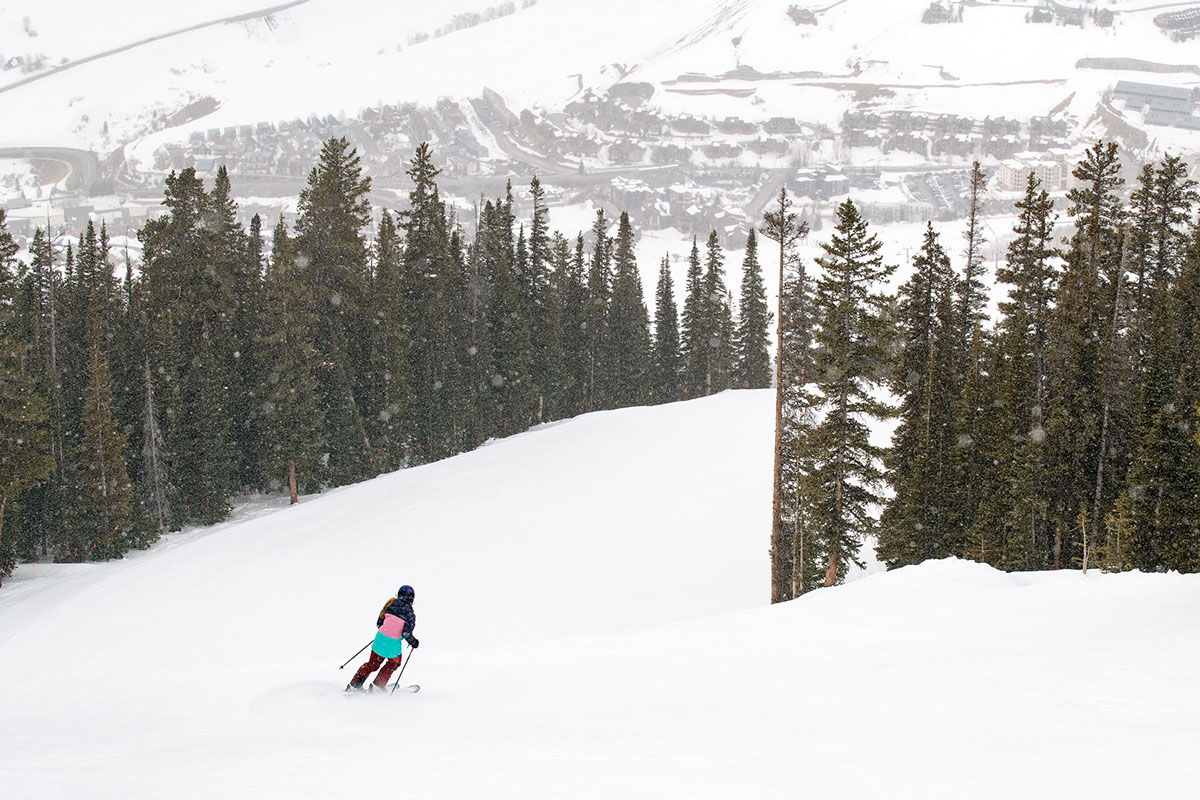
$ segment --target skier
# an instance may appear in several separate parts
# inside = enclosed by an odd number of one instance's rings
[[[402,585],[396,595],[385,603],[377,619],[378,632],[372,645],[370,657],[359,669],[347,686],[345,691],[361,691],[368,676],[382,665],[381,669],[372,684],[372,691],[384,691],[391,675],[401,663],[401,641],[406,641],[413,650],[419,646],[419,642],[413,634],[416,622],[412,604],[416,596],[412,586]]]

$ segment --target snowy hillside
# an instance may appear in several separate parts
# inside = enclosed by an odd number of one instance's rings
[[[758,798],[772,796],[975,798],[1191,798],[1200,777],[1200,696],[1193,673],[1200,657],[1200,581],[1196,576],[1056,573],[1005,575],[975,564],[945,561],[869,577],[767,608],[771,394],[738,391],[688,403],[601,413],[540,428],[452,459],[281,507],[277,498],[251,502],[226,525],[173,535],[157,548],[115,563],[22,566],[0,592],[0,772],[6,798],[327,798],[401,796],[423,798]],[[341,663],[370,638],[379,604],[403,582],[415,585],[420,649],[404,675],[421,693],[387,698],[342,695]]]
[[[664,109],[720,118],[730,114],[761,121],[781,114],[826,123],[837,121],[856,95],[889,86],[888,107],[1009,115],[1044,114],[1066,101],[1087,121],[1101,94],[1117,79],[1141,74],[1078,67],[1083,58],[1135,59],[1173,66],[1152,80],[1194,85],[1197,75],[1195,42],[1172,42],[1153,26],[1157,4],[1088,3],[1117,13],[1112,27],[1026,24],[1033,3],[971,4],[961,24],[922,25],[928,0],[854,0],[799,4],[786,0],[702,0],[682,6],[668,0],[612,0],[596,11],[574,0],[459,0],[433,4],[394,3],[383,0],[305,0],[281,4],[233,0],[181,9],[135,0],[76,11],[74,3],[37,4],[6,0],[0,32],[0,54],[45,58],[42,71],[80,61],[78,67],[5,91],[30,75],[16,69],[0,74],[0,113],[13,122],[0,133],[0,145],[82,146],[105,153],[161,125],[177,129],[155,141],[184,140],[198,121],[178,110],[203,97],[217,104],[198,127],[227,126],[315,114],[350,113],[383,103],[432,103],[442,96],[476,97],[486,85],[506,97],[514,108],[559,107],[588,88],[603,91],[620,80],[647,81],[661,89],[655,101]],[[790,6],[811,9],[816,25],[794,25],[787,16]],[[20,113],[36,100],[40,114]]]

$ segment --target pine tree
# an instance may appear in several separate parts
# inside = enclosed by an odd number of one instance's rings
[[[491,292],[488,310],[490,368],[487,418],[496,435],[505,435],[523,430],[530,423],[536,402],[536,389],[532,381],[532,350],[529,321],[523,313],[522,288],[514,269],[515,253],[512,244],[512,229],[513,223],[511,197],[505,200],[485,204],[484,213],[485,221],[481,229]]]
[[[891,568],[958,554],[959,537],[949,488],[953,485],[954,455],[957,438],[951,406],[944,401],[957,395],[956,360],[960,319],[954,305],[956,284],[950,262],[931,224],[927,224],[922,247],[913,261],[913,275],[900,290],[898,315],[902,341],[893,379],[894,391],[900,399],[899,423],[893,435],[892,446],[887,458],[888,476],[895,493],[879,519],[878,557]]]
[[[563,342],[564,410],[569,417],[585,409],[590,397],[591,377],[591,362],[589,352],[588,322],[591,311],[586,273],[583,234],[579,233],[568,264],[565,268],[561,287],[563,316],[562,321]]]
[[[401,278],[402,244],[391,215],[385,211],[381,218],[374,250],[374,270],[368,302],[372,329],[370,359],[365,401],[367,430],[374,449],[372,456],[381,466],[398,463],[406,443],[406,422],[410,409],[411,398],[408,386],[409,344],[404,315],[404,290]]]
[[[710,394],[730,388],[732,384],[734,353],[732,309],[724,279],[724,255],[715,231],[711,231],[706,244],[705,272],[702,282],[703,290],[701,307],[702,313],[701,329],[703,333],[701,344],[707,341],[707,351],[704,357],[705,373],[705,393]]]
[[[56,464],[50,453],[46,428],[47,416],[45,400],[38,392],[34,379],[25,370],[26,343],[16,335],[11,305],[16,290],[17,276],[13,257],[17,249],[6,224],[5,213],[0,208],[0,579],[11,572],[13,551],[5,539],[5,511],[10,502],[18,502],[22,494],[42,481],[50,474]]]
[[[549,210],[546,205],[544,191],[535,175],[531,180],[530,191],[533,211],[527,243],[527,263],[525,269],[525,314],[529,318],[532,353],[531,379],[538,391],[537,416],[540,421],[545,415],[547,404],[554,406],[556,377],[561,369],[561,330],[556,323],[558,316],[554,307],[556,299],[551,292],[550,270],[551,252],[551,240],[549,230]]]
[[[948,487],[949,527],[955,531],[954,553],[961,555],[967,552],[967,533],[973,526],[981,498],[979,489],[981,477],[987,467],[983,425],[988,385],[985,380],[983,362],[988,345],[984,324],[986,317],[987,291],[982,279],[986,271],[983,249],[986,241],[982,216],[987,181],[979,162],[974,162],[970,176],[967,226],[963,235],[965,242],[963,272],[956,282],[958,323],[955,338],[955,394],[952,399],[955,431],[957,438],[952,455],[952,470]]]
[[[585,328],[587,340],[588,375],[587,380],[586,403],[589,407],[603,402],[608,388],[604,384],[603,363],[604,340],[607,333],[608,311],[611,289],[611,270],[612,244],[607,232],[607,223],[602,209],[598,209],[592,230],[594,241],[592,255],[588,268]]]
[[[885,376],[889,347],[886,324],[887,298],[877,290],[894,268],[883,265],[880,241],[871,233],[852,201],[847,200],[837,209],[837,225],[830,242],[821,244],[824,255],[815,261],[824,271],[817,283],[813,302],[815,355],[812,385],[820,399],[819,420],[803,439],[799,459],[809,467],[802,479],[803,511],[813,532],[811,544],[825,563],[824,586],[840,583],[851,563],[859,563],[857,555],[862,539],[874,533],[875,524],[868,509],[882,500],[877,491],[882,475],[879,465],[882,450],[869,442],[870,422],[888,417],[892,411],[875,395]]]
[[[312,288],[308,280],[309,272],[296,265],[295,246],[281,217],[274,231],[271,257],[266,279],[266,328],[260,341],[265,372],[259,392],[263,403],[260,415],[265,445],[263,462],[267,480],[286,480],[293,505],[303,487],[321,485],[316,473],[322,448],[324,419],[317,378],[312,367],[317,351],[314,340],[318,319],[312,307]]]
[[[1129,553],[1132,566],[1145,570],[1165,569],[1192,570],[1200,563],[1200,454],[1192,444],[1195,433],[1194,410],[1200,402],[1200,366],[1196,350],[1200,345],[1200,298],[1200,224],[1186,225],[1192,206],[1198,199],[1195,182],[1186,178],[1182,162],[1168,154],[1155,172],[1150,204],[1153,212],[1143,306],[1135,311],[1135,319],[1143,326],[1142,379],[1134,438],[1134,453],[1123,499],[1129,514],[1130,532]]]
[[[705,294],[701,261],[697,241],[694,237],[688,260],[685,289],[685,300],[681,319],[682,333],[682,354],[684,362],[683,388],[686,396],[694,397],[704,393],[708,371],[707,365],[709,348],[704,328]]]
[[[768,309],[762,270],[758,260],[756,232],[753,228],[749,231],[743,264],[738,323],[735,338],[737,354],[734,381],[737,386],[752,389],[767,388],[771,383],[771,370],[768,339],[768,330],[773,316]]]
[[[551,236],[545,283],[536,314],[544,320],[535,325],[535,361],[539,364],[540,384],[543,398],[539,405],[539,420],[561,419],[566,416],[564,410],[572,391],[572,381],[567,369],[567,350],[566,346],[568,317],[567,303],[575,301],[569,296],[578,286],[573,275],[572,258],[569,241],[560,233],[556,232]]]
[[[151,325],[148,340],[155,395],[159,401],[164,457],[176,496],[170,499],[172,529],[190,521],[210,523],[223,519],[228,512],[227,498],[238,486],[237,451],[234,445],[230,382],[229,320],[233,317],[233,297],[228,278],[211,265],[215,236],[205,227],[212,200],[191,168],[167,177],[164,203],[169,213],[146,224],[138,234],[144,245],[145,314]]]
[[[363,176],[360,158],[345,138],[335,138],[324,142],[317,164],[310,173],[306,188],[300,192],[295,240],[296,264],[307,272],[317,316],[316,345],[318,354],[315,371],[326,437],[324,448],[328,454],[327,477],[332,485],[341,485],[360,480],[370,474],[369,455],[372,451],[363,422],[361,399],[366,393],[365,385],[371,327],[367,322],[368,249],[363,232],[370,221],[370,178]]]
[[[650,381],[650,358],[651,354],[648,313],[643,298],[643,292],[634,251],[634,235],[627,213],[623,212],[619,219],[618,232],[614,242],[612,296],[603,351],[604,357],[605,384],[611,393],[617,406],[630,406],[645,402]]]
[[[1057,568],[1083,559],[1081,541],[1065,541],[1070,530],[1083,530],[1075,522],[1082,510],[1093,532],[1100,526],[1102,493],[1104,464],[1113,456],[1111,420],[1118,402],[1115,393],[1116,352],[1121,348],[1120,294],[1123,281],[1120,230],[1123,212],[1117,192],[1122,182],[1116,146],[1097,142],[1073,172],[1078,184],[1068,194],[1068,213],[1075,217],[1076,229],[1065,256],[1065,267],[1047,327],[1047,389],[1052,402],[1047,415],[1047,476],[1051,484],[1050,513],[1054,533],[1050,563]],[[1105,278],[1117,294],[1110,300],[1105,297]]]
[[[1053,204],[1034,176],[1030,175],[1024,197],[1015,204],[1019,214],[1014,230],[1017,235],[1008,248],[1007,264],[997,270],[997,278],[1012,285],[1009,301],[1002,304],[993,365],[989,369],[994,378],[995,401],[986,421],[991,430],[983,435],[996,448],[987,454],[994,465],[983,480],[983,499],[970,532],[969,552],[973,557],[1012,571],[1046,567],[1050,550],[1048,525],[1049,499],[1046,476],[1046,425],[1048,402],[1046,363],[1047,325],[1057,286],[1056,251],[1052,246],[1054,219]]]
[[[799,220],[785,187],[781,187],[777,206],[764,214],[763,234],[779,245],[779,290],[775,374],[775,421],[771,543],[771,603],[788,600],[812,588],[804,567],[810,550],[801,530],[799,503],[800,478],[805,470],[799,459],[800,432],[811,427],[805,385],[811,372],[812,341],[811,332],[811,291],[803,262],[796,258],[794,248],[808,233],[808,226]],[[796,266],[796,276],[792,280],[787,274],[787,266]],[[795,491],[787,492],[785,487],[793,487]]]
[[[653,369],[654,373],[653,388],[662,402],[678,399],[682,372],[678,314],[668,256],[664,256],[660,268],[656,289],[655,333],[653,343]]]
[[[130,547],[150,544],[138,529],[134,503],[135,491],[126,469],[124,455],[127,444],[124,434],[118,430],[114,412],[107,357],[103,347],[101,312],[98,302],[91,307],[87,324],[88,378],[84,393],[82,423],[83,433],[80,451],[80,461],[88,491],[88,517],[92,522],[89,548],[85,552],[90,558],[107,559],[119,557]]]

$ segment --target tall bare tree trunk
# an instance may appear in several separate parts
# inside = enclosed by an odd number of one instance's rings
[[[777,323],[775,381],[775,414],[771,549],[772,577],[771,603],[781,602],[797,596],[794,573],[798,565],[794,564],[791,571],[786,569],[786,537],[783,530],[782,513],[782,477],[781,473],[784,412],[783,361],[784,357],[783,338],[783,308],[785,253],[785,243],[781,240],[779,260],[779,285],[777,301]]]

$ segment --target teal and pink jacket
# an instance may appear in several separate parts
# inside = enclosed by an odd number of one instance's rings
[[[407,640],[411,647],[413,640],[413,632],[416,623],[415,614],[410,603],[405,600],[393,597],[384,604],[377,621],[378,632],[372,645],[372,651],[385,658],[393,658],[401,654],[401,641]]]

